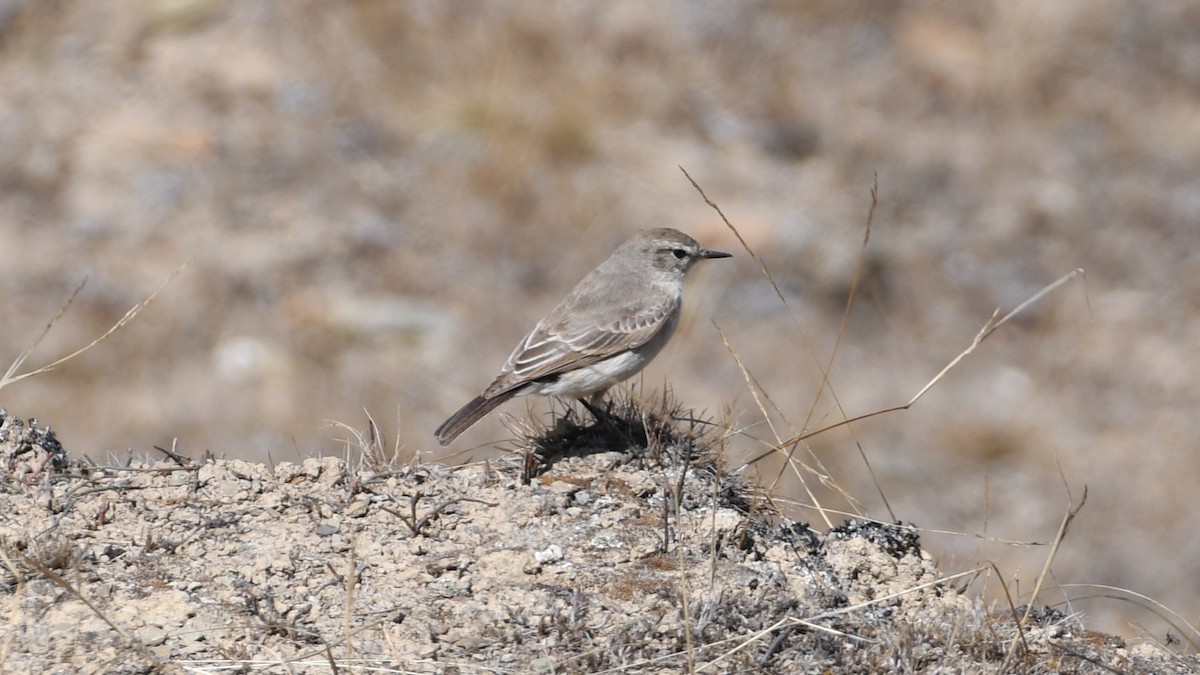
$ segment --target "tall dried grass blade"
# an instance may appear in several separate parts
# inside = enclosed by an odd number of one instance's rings
[[[132,320],[136,315],[146,307],[188,266],[186,261],[178,268],[150,295],[127,311],[125,315],[104,333],[85,346],[69,354],[35,370],[15,376],[15,373],[33,348],[40,341],[53,325],[63,314],[83,285],[79,286],[60,310],[51,320],[28,349],[23,352],[0,380],[0,389],[30,377],[50,371],[86,352],[109,337]]]

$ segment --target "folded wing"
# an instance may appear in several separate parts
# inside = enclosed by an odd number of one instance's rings
[[[676,301],[663,303],[634,312],[624,312],[616,319],[602,323],[591,321],[559,321],[549,325],[543,322],[524,338],[511,355],[498,376],[483,394],[483,398],[492,398],[529,383],[550,378],[618,355],[646,344],[668,323],[677,305]]]

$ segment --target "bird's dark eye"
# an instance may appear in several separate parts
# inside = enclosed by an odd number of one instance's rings
[[[680,259],[681,260],[687,257],[687,250],[677,248],[672,250],[672,253],[676,259]]]

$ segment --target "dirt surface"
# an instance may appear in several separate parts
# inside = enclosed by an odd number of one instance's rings
[[[1088,501],[1055,559],[1058,599],[1107,632],[1164,643],[1177,633],[1147,597],[1200,624],[1195,498],[1200,466],[1200,275],[1196,274],[1200,210],[1200,4],[1195,1],[689,0],[537,3],[527,0],[0,0],[0,371],[28,346],[84,278],[88,282],[25,365],[32,369],[87,344],[189,260],[190,264],[147,311],[96,349],[49,373],[2,388],[0,406],[48,420],[77,456],[159,456],[153,445],[265,464],[344,452],[338,421],[362,428],[367,410],[409,456],[451,465],[501,454],[490,446],[508,435],[494,414],[442,452],[431,430],[485,387],[519,339],[589,270],[630,234],[645,227],[674,226],[736,257],[692,274],[677,336],[644,374],[646,390],[673,388],[689,405],[737,420],[729,455],[746,459],[802,430],[905,402],[966,345],[996,307],[1010,308],[1074,267],[1088,272],[1005,326],[912,409],[811,439],[816,476],[769,457],[755,466],[789,517],[819,523],[817,503],[863,517],[921,523],[923,547],[949,572],[989,559],[1024,591],[1047,557],[1045,547],[1007,543],[1052,540],[1064,513],[1088,487]],[[682,165],[724,210],[786,297],[680,174]],[[862,265],[858,260],[875,177],[880,196]],[[546,404],[520,401],[498,412],[540,418]],[[858,301],[842,324],[851,287]]]
[[[104,468],[68,459],[52,434],[5,414],[0,425],[0,550],[4,561],[0,655],[6,673],[270,672],[541,673],[667,673],[705,667],[711,672],[959,673],[963,672],[1188,673],[1200,667],[1200,660],[1086,631],[1078,620],[1049,609],[1032,612],[1020,637],[1010,612],[984,609],[962,579],[944,580],[910,528],[846,521],[823,536],[802,524],[770,516],[741,481],[723,474],[712,435],[698,436],[643,414],[634,422],[577,423],[572,416],[530,447],[532,464],[510,461],[455,467],[416,464],[379,470],[329,457],[275,465],[181,457]],[[624,440],[626,452],[605,451],[603,443]]]

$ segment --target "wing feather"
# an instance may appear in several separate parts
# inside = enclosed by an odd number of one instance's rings
[[[567,319],[549,323],[545,319],[527,335],[513,352],[498,376],[483,394],[483,398],[492,398],[529,383],[548,378],[605,360],[646,344],[666,325],[678,306],[678,298],[638,310],[618,313],[618,318],[605,322],[570,320],[571,315],[567,313]],[[550,316],[559,316],[558,311]]]

